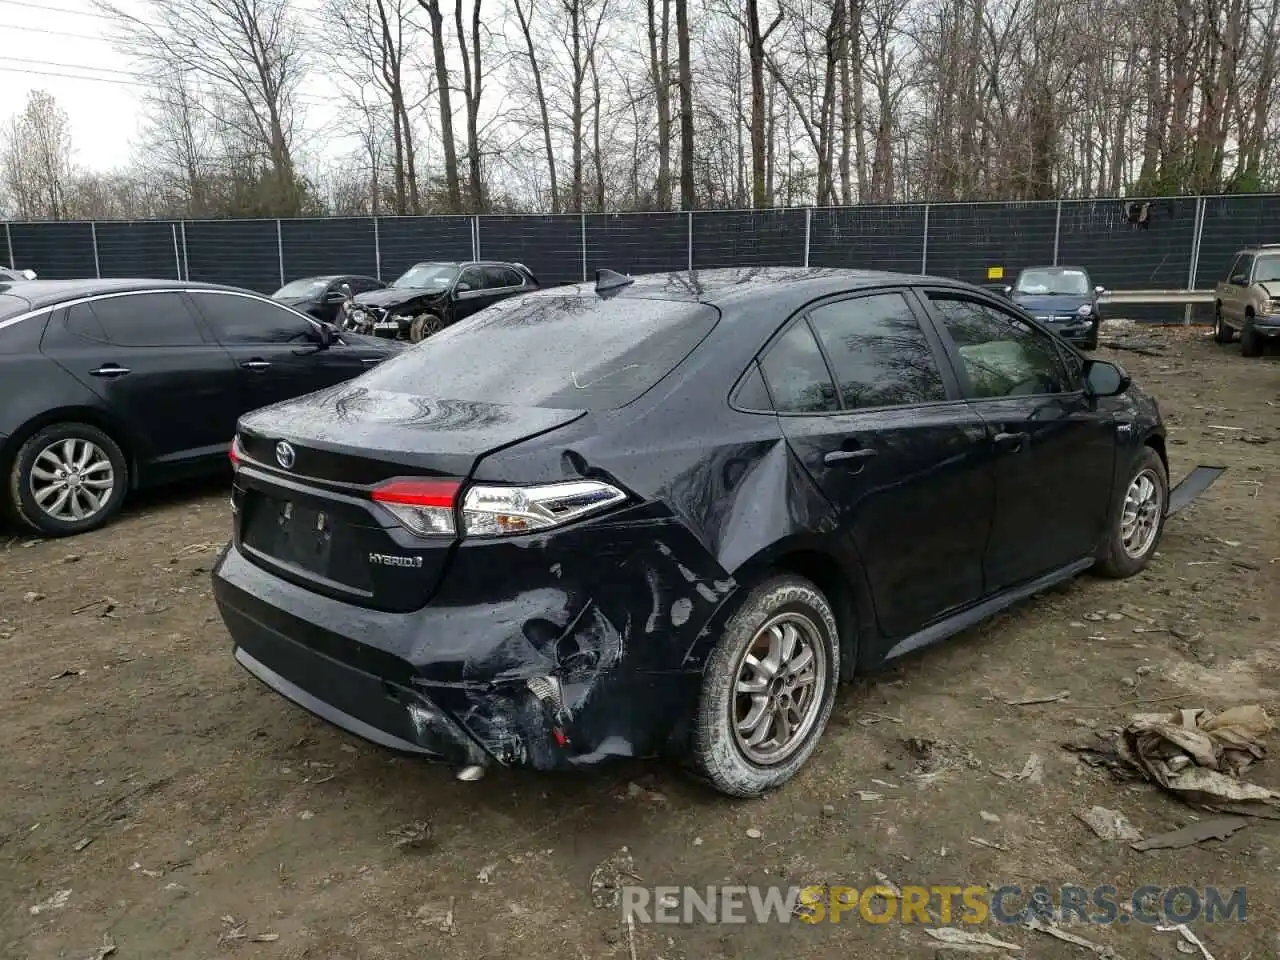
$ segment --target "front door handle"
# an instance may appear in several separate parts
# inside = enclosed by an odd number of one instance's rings
[[[1030,440],[1030,434],[1025,432],[1008,433],[1002,432],[995,435],[994,442],[995,449],[999,452],[1017,453],[1021,451]]]
[[[103,365],[96,369],[90,371],[90,374],[96,377],[111,378],[117,378],[127,375],[131,372],[130,369],[114,364],[109,363]]]
[[[859,449],[830,451],[824,455],[824,464],[829,466],[864,460],[876,456],[878,452],[874,449],[860,448]]]
[[[251,359],[241,363],[241,367],[251,370],[265,370],[271,366],[270,362],[259,359]]]

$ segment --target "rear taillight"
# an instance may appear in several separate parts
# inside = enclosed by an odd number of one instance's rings
[[[238,435],[232,439],[229,449],[229,457],[233,470],[239,467],[241,460],[242,450],[241,450]]]
[[[624,492],[604,482],[591,480],[579,480],[528,487],[481,485],[472,486],[467,490],[462,509],[463,533],[469,536],[496,536],[525,533],[555,527],[620,504],[628,498]]]
[[[455,503],[462,482],[454,480],[419,479],[395,479],[372,490],[372,499],[388,510],[405,527],[418,536],[452,536],[456,534]]]
[[[396,479],[375,488],[371,496],[414,534],[424,537],[464,535],[474,537],[491,537],[520,534],[553,528],[618,505],[628,498],[624,492],[604,482],[591,480],[570,481],[529,487],[486,485],[476,485],[468,488],[459,507],[460,480]],[[461,531],[456,519],[461,516]]]

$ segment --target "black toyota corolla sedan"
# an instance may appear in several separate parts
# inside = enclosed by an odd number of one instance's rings
[[[556,288],[497,304],[342,386],[242,417],[235,442],[234,537],[214,569],[214,592],[240,664],[274,690],[340,727],[387,747],[457,764],[468,777],[495,763],[547,769],[585,767],[614,756],[677,754],[726,794],[751,797],[786,782],[812,753],[827,723],[838,682],[950,635],[1035,592],[1089,569],[1120,578],[1142,570],[1158,545],[1168,502],[1165,433],[1156,404],[1114,364],[1087,358],[994,295],[945,279],[836,270],[781,268],[624,277],[602,270],[596,284]]]

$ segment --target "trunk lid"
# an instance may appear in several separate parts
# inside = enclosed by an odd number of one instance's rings
[[[240,462],[236,480],[236,543],[252,562],[304,587],[356,604],[389,611],[406,611],[424,607],[440,582],[458,538],[450,535],[416,536],[371,496],[375,488],[395,478],[467,480],[479,459],[489,453],[569,424],[584,415],[584,411],[451,400],[372,390],[349,384],[260,410],[241,419],[238,435]]]

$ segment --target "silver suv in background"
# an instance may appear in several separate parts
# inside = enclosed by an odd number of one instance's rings
[[[1242,354],[1247,357],[1261,356],[1265,339],[1280,338],[1280,244],[1265,244],[1239,251],[1225,281],[1218,282],[1215,291],[1215,341],[1228,344],[1239,331]]]

